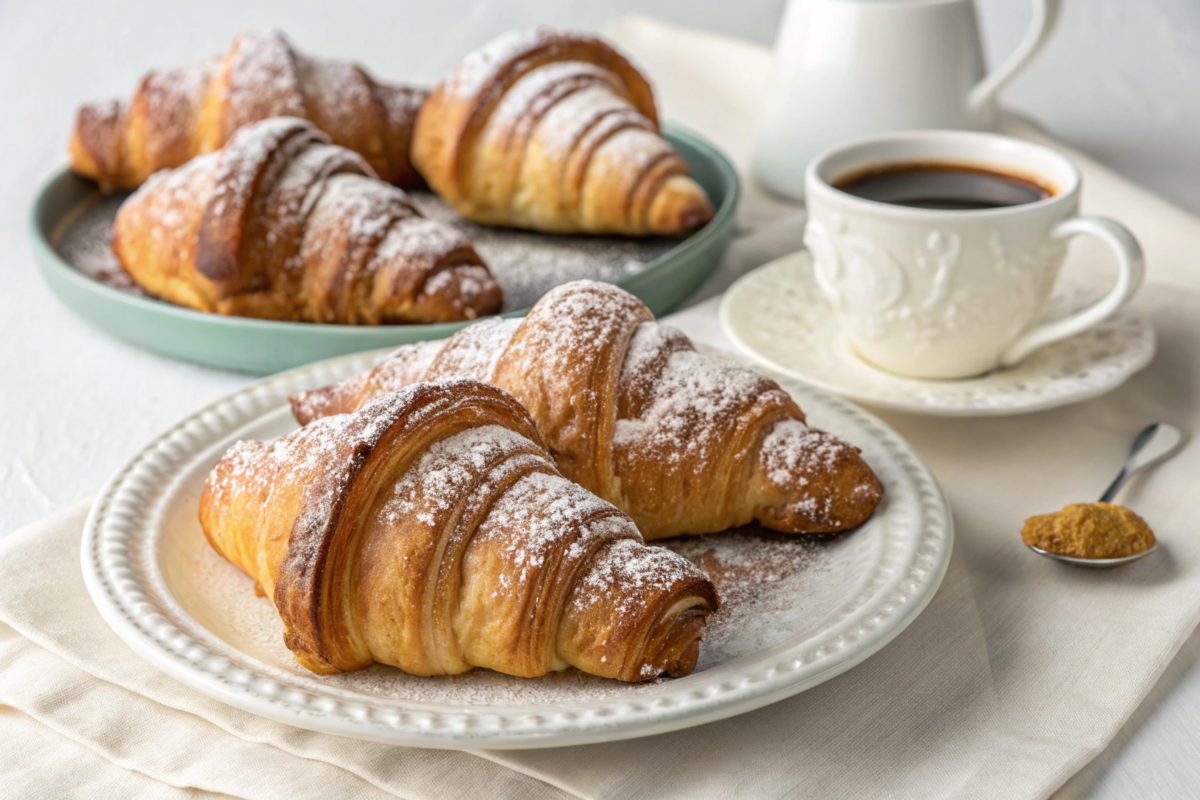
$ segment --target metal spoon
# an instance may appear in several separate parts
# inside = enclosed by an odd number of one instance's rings
[[[1136,474],[1169,458],[1179,451],[1187,441],[1187,435],[1178,427],[1169,423],[1159,422],[1145,427],[1135,438],[1129,455],[1122,469],[1100,498],[1100,502],[1111,502],[1127,482]],[[1116,567],[1131,563],[1147,556],[1157,548],[1157,543],[1148,549],[1129,556],[1104,559],[1075,557],[1047,551],[1032,545],[1026,545],[1036,553],[1059,561],[1079,566],[1098,568]]]

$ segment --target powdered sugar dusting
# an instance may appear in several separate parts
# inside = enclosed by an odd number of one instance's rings
[[[617,541],[603,549],[589,567],[589,571],[576,586],[574,600],[584,608],[615,595],[620,599],[613,611],[620,615],[645,613],[645,600],[662,596],[695,573],[692,563],[665,548],[644,546],[639,540],[626,539]]]
[[[530,317],[531,324],[527,326],[521,338],[510,346],[505,358],[517,363],[528,361],[539,364],[539,371],[547,375],[580,376],[586,374],[604,353],[595,343],[615,341],[625,331],[635,307],[623,292],[600,284],[589,286],[583,281],[555,292],[552,299],[540,304]],[[584,380],[570,381],[581,386],[583,392],[595,392],[594,387],[587,386]]]
[[[320,108],[319,114],[323,126],[331,131],[348,132],[358,130],[369,117],[374,99],[373,83],[357,65],[343,61],[301,57],[296,58],[306,100]]]
[[[295,117],[272,117],[256,124],[238,129],[223,149],[202,157],[216,159],[214,169],[214,184],[207,206],[218,216],[230,211],[237,214],[249,204],[258,179],[259,165],[266,163],[277,146],[305,124]],[[329,138],[312,128],[311,134],[314,141],[327,143]],[[194,159],[174,172],[181,172],[195,168],[198,159]]]
[[[702,670],[773,645],[795,631],[797,606],[802,606],[813,590],[814,573],[830,569],[828,541],[802,536],[787,536],[752,529],[669,541],[666,546],[700,567],[713,582],[722,606],[708,618],[697,668]]]
[[[760,463],[768,479],[785,493],[794,498],[790,507],[810,519],[819,520],[830,516],[833,498],[827,493],[810,493],[803,491],[814,474],[834,472],[838,466],[855,452],[852,446],[829,434],[808,427],[797,419],[777,421],[764,439],[760,453]],[[857,486],[855,491],[862,492],[873,491],[870,484],[862,483]]]
[[[386,183],[360,175],[344,174],[328,178],[308,222],[302,260],[326,259],[345,246],[355,255],[358,275],[369,276],[385,265],[411,262],[415,268],[427,271],[457,243],[456,232],[441,225],[421,219],[403,191]]]
[[[292,49],[286,39],[278,32],[266,33],[247,33],[236,37],[228,65],[228,84],[222,88],[222,98],[228,100],[233,121],[229,131],[256,120],[282,116],[305,117],[305,108]]]
[[[424,253],[440,257],[459,248],[470,246],[470,240],[456,229],[441,222],[414,216],[395,228],[379,246],[375,256],[382,261],[387,261],[397,258],[412,258]]]
[[[395,523],[414,514],[418,520],[427,525],[435,525],[435,511],[448,511],[486,466],[501,456],[530,449],[529,441],[518,433],[497,424],[468,429],[431,445],[395,485],[377,513],[387,523]],[[487,476],[492,481],[504,478],[503,466]],[[490,499],[487,493],[479,493],[478,497]]]
[[[410,386],[375,399],[356,414],[333,415],[316,420],[289,435],[268,442],[238,441],[227,450],[223,458],[225,468],[219,480],[213,481],[212,486],[219,493],[238,491],[252,493],[268,489],[273,482],[305,482],[317,475],[335,475],[351,465],[359,447],[372,445],[403,412],[409,411],[405,424],[410,428],[420,427],[436,410],[428,406],[412,408],[415,395],[429,385],[452,388],[462,381],[449,378],[427,384]],[[313,515],[329,512],[329,506],[314,508]],[[337,487],[332,486],[326,499],[330,505]]]
[[[432,340],[402,347],[390,354],[371,374],[373,380],[377,381],[376,387],[379,393],[390,393],[398,391],[423,379],[428,368],[445,344],[445,340]]]
[[[646,127],[650,127],[651,123],[636,113],[624,98],[619,97],[608,83],[598,83],[575,91],[561,100],[545,113],[538,125],[537,138],[544,150],[554,154],[567,155],[599,118],[610,114],[621,113],[624,122],[639,121]],[[604,74],[597,70],[595,74],[598,79]],[[581,66],[578,62],[565,62]],[[583,70],[575,70],[584,74]]]
[[[397,219],[416,215],[405,193],[396,187],[361,175],[346,174],[332,176],[325,181],[317,209],[328,208],[333,218],[349,218],[348,236],[352,245],[360,245],[379,239],[385,230]]]
[[[170,234],[172,229],[181,226],[184,222],[183,213],[179,210],[192,204],[194,192],[199,188],[194,179],[198,174],[211,172],[217,163],[219,154],[213,153],[195,157],[179,168],[161,170],[151,175],[135,194],[146,195],[153,194],[157,195],[157,204],[166,210],[160,218],[162,224],[151,234],[159,237]]]
[[[658,133],[638,127],[625,127],[606,139],[597,149],[593,158],[601,161],[606,160],[621,166],[632,174],[644,174],[654,162],[674,150]]]
[[[567,560],[577,560],[585,555],[593,538],[608,535],[618,526],[626,535],[641,540],[634,524],[610,504],[556,473],[537,472],[522,477],[497,499],[474,535],[480,541],[492,538],[503,541],[510,554],[509,563],[518,570],[518,574],[502,574],[500,580],[501,589],[509,581],[523,582],[532,578],[532,571],[541,567],[550,553],[557,550],[564,537],[574,538],[564,555]],[[580,527],[590,517],[598,518]]]
[[[511,125],[522,119],[545,92],[561,81],[577,77],[586,76],[603,79],[606,71],[594,65],[577,61],[564,61],[544,64],[520,77],[506,92],[492,113],[489,123],[503,128]]]
[[[457,97],[470,98],[476,96],[487,81],[491,79],[498,69],[554,32],[546,28],[537,28],[532,30],[515,30],[502,34],[467,56],[446,80],[444,85],[445,91]]]
[[[637,384],[634,388],[651,397],[645,408],[636,418],[617,420],[614,446],[649,448],[661,453],[673,463],[695,459],[705,460],[717,457],[716,447],[723,441],[733,420],[766,392],[779,390],[757,373],[733,362],[687,349],[671,349],[671,342],[682,335],[675,329],[655,323],[641,323],[632,336],[620,380]],[[666,351],[666,361],[661,371],[653,372],[646,368]]]
[[[495,318],[481,321],[458,332],[448,344],[438,358],[439,375],[457,375],[487,382],[493,378],[498,361],[522,322],[522,318],[508,319]]]
[[[537,121],[537,139],[543,147],[561,158],[566,156],[599,112],[628,108],[628,103],[615,95],[606,80],[615,80],[611,73],[593,64],[579,61],[564,61],[545,64],[524,75],[508,89],[488,120],[488,129],[499,132],[521,129],[532,122]],[[564,98],[556,89],[565,82],[574,87]]]
[[[553,288],[572,281],[586,279],[616,283],[639,272],[650,262],[664,254],[678,243],[677,239],[664,237],[630,238],[611,236],[557,235],[476,224],[464,219],[430,192],[409,192],[410,199],[425,217],[452,225],[470,239],[504,293],[504,311],[528,308]]]
[[[100,198],[86,209],[66,230],[55,244],[58,254],[81,273],[98,282],[136,296],[145,297],[149,296],[128,274],[112,250],[112,220],[126,195],[115,195]]]
[[[190,123],[190,118],[202,107],[217,61],[211,60],[174,69],[154,70],[146,75],[139,89],[140,100],[145,106],[146,120],[158,130],[183,137]],[[151,140],[147,145],[153,147],[155,143]]]

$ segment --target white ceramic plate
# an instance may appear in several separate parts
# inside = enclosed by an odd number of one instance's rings
[[[1151,361],[1156,348],[1153,328],[1133,305],[1128,305],[1104,323],[1074,337],[1039,350],[1014,367],[973,378],[954,380],[925,380],[903,377],[875,368],[857,356],[846,339],[833,312],[821,297],[812,278],[812,259],[805,250],[775,260],[743,276],[724,294],[719,313],[727,337],[756,361],[805,382],[867,404],[926,415],[971,417],[1008,415],[1033,412],[1084,401],[1116,389]],[[1045,317],[1061,316],[1094,300],[1094,290],[1064,283],[1046,303]]]
[[[335,381],[370,367],[386,350],[323,361],[258,382],[186,419],[150,444],[110,481],[92,508],[82,540],[82,566],[88,588],[103,617],[136,652],[183,683],[236,707],[302,728],[398,744],[446,748],[520,748],[560,746],[629,738],[670,731],[746,712],[805,690],[851,668],[884,646],[914,619],[931,599],[946,569],[952,545],[952,519],[938,484],[910,446],[878,419],[842,400],[779,376],[816,424],[858,444],[886,487],[884,500],[870,521],[855,532],[821,540],[724,534],[673,544],[692,557],[706,553],[742,578],[718,585],[725,607],[710,619],[697,671],[685,678],[632,685],[570,671],[524,680],[481,670],[454,677],[419,678],[382,665],[337,676],[318,677],[298,666],[282,643],[282,626],[269,600],[254,597],[252,582],[207,545],[197,520],[198,497],[206,474],[236,438],[270,438],[296,428],[285,401],[290,393]]]

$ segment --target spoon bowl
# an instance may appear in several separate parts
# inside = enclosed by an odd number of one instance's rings
[[[1139,560],[1153,553],[1158,547],[1157,543],[1143,551],[1127,556],[1115,558],[1085,558],[1065,555],[1041,549],[1033,545],[1027,545],[1031,550],[1040,555],[1062,562],[1076,566],[1091,568],[1112,568],[1122,566]]]

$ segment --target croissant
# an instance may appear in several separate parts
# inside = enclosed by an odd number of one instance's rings
[[[635,235],[681,235],[703,224],[713,217],[713,207],[703,190],[690,176],[686,161],[661,137],[652,90],[646,80],[625,58],[597,38],[539,28],[531,33],[513,33],[500,37],[468,57],[429,97],[418,116],[413,137],[413,162],[432,188],[462,215],[477,222],[552,232]]]
[[[403,191],[375,179],[372,170],[358,154],[329,143],[329,138],[305,120],[281,116],[240,129],[221,151],[197,157],[176,170],[159,172],[121,205],[113,227],[113,250],[131,277],[153,296],[202,311],[257,318],[347,324],[420,323],[473,319],[500,310],[501,290],[465,235],[448,224],[422,218]]]
[[[326,418],[272,442],[239,442],[227,452],[208,477],[200,502],[200,522],[212,547],[256,580],[260,590],[272,599],[284,623],[286,643],[302,666],[318,673],[348,672],[380,661],[419,676],[457,674],[478,666],[528,678],[572,666],[593,674],[628,681],[688,674],[695,666],[706,616],[719,605],[712,584],[696,566],[668,549],[645,546],[633,522],[619,510],[564,478],[553,465],[527,412],[507,393],[474,381],[457,379],[416,385],[375,400],[354,413]]]
[[[427,91],[378,83],[355,64],[307,57],[298,53],[281,33],[238,35],[226,57],[183,68],[148,72],[130,103],[116,101],[86,104],[78,110],[69,151],[74,171],[110,187],[134,189],[159,169],[178,167],[197,155],[219,149],[240,127],[272,117],[292,116],[310,119],[337,144],[358,152],[384,180],[410,189],[423,183],[408,158],[414,123]]]
[[[346,412],[404,385],[454,374],[486,381],[511,393],[529,410],[563,474],[630,514],[647,540],[676,535],[709,533],[757,521],[768,528],[788,533],[834,532],[857,526],[869,517],[882,497],[882,485],[855,447],[805,425],[805,416],[791,396],[770,379],[720,357],[697,352],[681,331],[656,323],[650,311],[632,295],[608,283],[578,281],[562,285],[544,296],[524,319],[481,321],[461,330],[449,339],[398,348],[374,369],[335,385],[291,397],[293,412],[302,424],[327,415]]]

